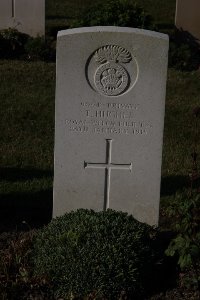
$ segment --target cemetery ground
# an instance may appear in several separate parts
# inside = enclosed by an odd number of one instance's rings
[[[0,253],[3,254],[8,245],[12,251],[8,254],[15,258],[15,267],[7,273],[8,284],[13,293],[13,299],[17,299],[14,294],[22,288],[29,285],[24,275],[15,270],[20,267],[21,257],[15,254],[24,255],[14,251],[18,248],[18,238],[29,240],[34,230],[50,222],[52,213],[53,183],[54,118],[55,90],[55,62],[12,60],[0,60],[0,97],[1,101],[0,120],[0,186],[1,204],[0,211]],[[200,71],[182,72],[169,67],[168,73],[164,137],[161,192],[160,217],[159,229],[161,237],[162,248],[166,248],[174,234],[174,224],[177,218],[167,213],[167,209],[174,200],[177,193],[184,194],[184,190],[191,191],[191,182],[199,188],[198,173],[200,146],[198,142],[200,121],[199,101],[200,89]],[[161,285],[150,299],[199,299],[191,283],[187,285],[184,280],[185,272],[180,270],[176,259],[165,258],[168,264],[172,265],[172,270],[165,265],[161,280]],[[56,26],[66,26],[63,10],[57,2],[49,0],[47,7],[47,24],[49,31],[53,31]],[[171,11],[174,7],[175,1],[163,1],[163,13],[157,14],[158,5],[152,5],[152,1],[148,1],[150,13],[158,15],[157,24],[161,27],[170,27],[173,22]],[[66,8],[70,3],[69,15],[83,5],[82,1],[66,2]],[[37,291],[34,299],[50,299],[47,297],[42,298],[36,283],[34,287]],[[5,279],[0,277],[0,300],[3,293],[1,282]],[[48,293],[47,288],[44,283],[42,293]],[[91,1],[84,1],[85,6]],[[10,259],[7,255],[5,262]],[[167,9],[165,3],[169,2]],[[140,1],[146,4],[146,0]]]
[[[21,203],[26,205],[26,197],[34,199],[32,204],[36,207],[31,208],[29,213],[43,216],[48,207],[50,217],[52,194],[53,162],[54,128],[54,104],[55,82],[55,64],[43,62],[31,62],[0,60],[1,74],[1,130],[1,192],[6,205],[11,204],[8,217],[14,208],[12,208],[14,197],[16,200],[16,205],[15,209],[20,209],[16,215],[20,215],[21,208],[16,207]],[[189,175],[192,171],[193,165],[191,154],[194,150],[195,138],[195,125],[198,120],[193,111],[198,106],[200,89],[199,83],[200,75],[199,71],[187,72],[181,72],[169,68],[168,73],[164,140],[162,169],[161,208],[168,202],[175,192],[189,185]],[[48,202],[43,203],[42,199]],[[6,216],[4,212],[1,216]],[[9,225],[11,221],[7,219]]]
[[[10,232],[10,236],[15,238],[18,231],[25,230],[25,231],[39,227],[43,224],[49,222],[51,218],[52,202],[53,156],[54,132],[54,98],[55,76],[55,63],[0,60],[1,74],[1,85],[0,89],[1,107],[0,117],[1,127],[1,180],[0,184],[1,196],[0,228],[1,232],[0,240],[2,245],[9,236],[6,232]],[[193,160],[190,154],[194,152],[196,120],[199,126],[199,116],[194,110],[199,104],[200,85],[199,87],[200,71],[182,72],[169,68],[168,75],[164,139],[162,173],[161,201],[160,214],[160,227],[163,232],[172,230],[173,220],[166,216],[166,209],[174,197],[175,193],[190,187],[190,177],[193,167]],[[168,299],[175,299],[172,293]],[[188,293],[184,299],[189,299]],[[200,150],[198,144],[197,152]],[[178,292],[177,297],[181,297]]]

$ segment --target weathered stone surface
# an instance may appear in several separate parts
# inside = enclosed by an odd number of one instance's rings
[[[193,36],[199,43],[200,41],[200,1],[198,0],[177,0],[176,5],[176,14],[175,21],[176,27],[187,32]]]
[[[43,36],[45,33],[45,0],[0,0],[0,29],[13,28],[17,29],[18,31],[26,33],[32,36]]]
[[[128,212],[141,221],[153,225],[158,223],[160,191],[161,165],[165,99],[167,64],[168,39],[166,35],[149,31],[129,28],[105,27],[91,27],[62,31],[58,33],[57,50],[56,116],[55,142],[54,199],[53,216],[55,217],[79,208],[88,208],[98,211],[109,208]]]

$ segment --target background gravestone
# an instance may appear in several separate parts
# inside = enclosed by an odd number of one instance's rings
[[[186,31],[192,35],[192,36],[200,41],[200,1],[198,0],[177,0],[176,5],[176,12],[175,23],[176,27],[185,31]]]
[[[59,32],[57,46],[56,116],[55,145],[54,190],[54,201],[53,216],[55,217],[79,208],[88,208],[98,211],[109,208],[130,213],[137,219],[152,225],[158,223],[159,209],[162,147],[167,63],[168,39],[166,35],[149,31],[129,28],[105,27],[93,27],[67,30]]]
[[[45,33],[45,0],[0,0],[0,29],[13,28],[17,29],[18,31],[26,33],[32,36],[38,36],[36,35],[43,36]]]

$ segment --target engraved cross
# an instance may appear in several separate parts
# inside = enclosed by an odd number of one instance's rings
[[[103,210],[107,210],[109,208],[110,200],[110,187],[111,171],[112,169],[123,170],[129,170],[131,173],[132,169],[132,163],[126,164],[116,164],[111,162],[112,160],[112,144],[113,140],[111,139],[106,139],[106,163],[92,163],[84,162],[84,168],[103,169],[105,169],[105,180],[104,199],[104,206]]]
[[[11,10],[12,14],[12,18],[16,17],[15,16],[15,0],[12,0],[12,9]]]

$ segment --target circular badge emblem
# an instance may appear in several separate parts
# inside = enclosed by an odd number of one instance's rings
[[[88,82],[92,88],[101,94],[108,96],[118,96],[123,94],[127,91],[133,87],[137,80],[138,74],[138,66],[136,61],[129,51],[122,47],[115,45],[108,45],[100,48],[93,53],[88,60],[86,66],[86,70],[87,78]]]
[[[129,83],[129,79],[128,74],[124,67],[121,66],[113,62],[108,62],[108,63],[101,65],[97,70],[94,77],[95,86],[99,92],[104,94],[108,96],[113,96],[121,94],[127,88]]]

